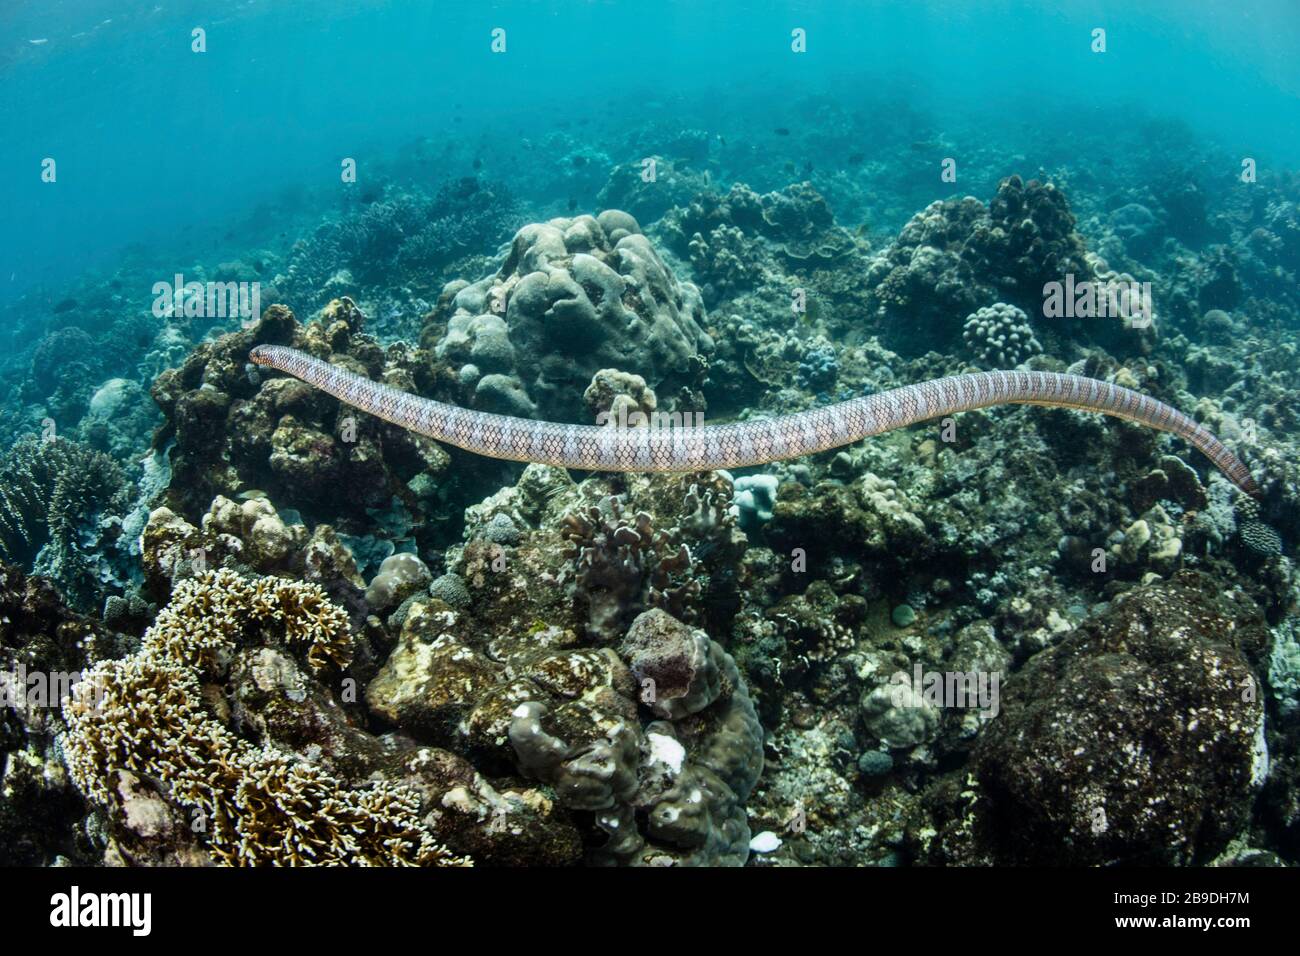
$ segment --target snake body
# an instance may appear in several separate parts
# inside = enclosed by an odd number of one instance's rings
[[[1244,464],[1211,432],[1169,405],[1122,386],[1072,374],[1019,370],[969,373],[917,383],[795,414],[728,424],[669,428],[631,428],[552,423],[471,410],[424,398],[370,380],[289,347],[262,344],[251,351],[251,362],[287,373],[356,408],[411,431],[483,456],[594,471],[685,472],[759,465],[827,450],[932,418],[1000,404],[1029,404],[1094,411],[1175,434],[1202,451],[1235,485],[1256,497],[1260,490]]]

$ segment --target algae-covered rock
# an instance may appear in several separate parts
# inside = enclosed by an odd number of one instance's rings
[[[983,795],[987,838],[998,856],[1014,862],[1165,865],[1204,862],[1220,852],[1247,821],[1252,800],[1268,768],[1263,740],[1263,707],[1253,666],[1267,645],[1268,631],[1250,603],[1219,592],[1211,579],[1185,571],[1170,580],[1127,592],[1110,609],[1034,659],[1005,686],[1001,716],[988,727],[976,750],[977,776]]]

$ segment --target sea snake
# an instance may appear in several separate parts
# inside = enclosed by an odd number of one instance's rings
[[[908,385],[811,410],[772,418],[717,425],[669,428],[631,428],[553,423],[470,410],[417,396],[371,380],[286,346],[258,345],[250,354],[251,362],[287,373],[354,407],[403,428],[474,453],[500,459],[539,463],[591,471],[650,472],[688,472],[759,465],[831,449],[925,420],[983,407],[1016,403],[1090,410],[1176,434],[1199,449],[1238,487],[1256,498],[1261,491],[1244,464],[1211,432],[1171,406],[1125,387],[1073,374],[1021,370],[968,373]]]

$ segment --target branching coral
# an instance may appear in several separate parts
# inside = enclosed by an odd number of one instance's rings
[[[59,439],[48,441],[29,438],[18,443],[0,462],[0,556],[19,562],[30,561],[46,542],[53,541],[60,549],[74,546],[78,528],[87,520],[108,506],[119,503],[125,486],[124,479],[114,462],[107,456],[70,441]]]
[[[31,569],[40,555],[40,572],[57,581],[71,603],[85,610],[103,598],[92,567],[87,545],[99,545],[104,533],[99,521],[125,508],[128,485],[118,466],[108,456],[71,441],[56,439],[50,441],[28,438],[20,441],[0,461],[0,557]]]
[[[133,657],[96,664],[64,709],[68,727],[65,744],[69,770],[78,787],[97,803],[113,808],[125,773],[157,782],[172,802],[183,808],[215,859],[231,865],[286,864],[425,865],[467,863],[438,844],[420,822],[417,795],[384,781],[363,789],[350,789],[317,765],[266,745],[257,746],[228,730],[205,706],[205,679],[215,677],[221,658],[231,655],[253,632],[280,632],[289,646],[302,651],[313,671],[349,662],[351,643],[346,616],[313,585],[274,579],[247,581],[225,569],[182,582]]]

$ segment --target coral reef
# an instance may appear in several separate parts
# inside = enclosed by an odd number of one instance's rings
[[[84,610],[103,602],[109,571],[101,566],[110,560],[120,532],[121,516],[127,505],[127,482],[115,462],[106,455],[65,439],[46,440],[27,438],[10,449],[0,461],[0,557],[30,569],[36,568],[60,584],[71,601]]]
[[[438,274],[470,254],[493,248],[507,238],[516,226],[519,206],[506,187],[469,177],[443,184],[432,196],[421,190],[390,190],[331,222],[320,225],[312,234],[293,244],[282,272],[275,275],[271,283],[282,301],[304,314],[311,314],[343,294],[365,302],[379,294],[371,290],[405,286],[400,307],[415,311],[399,328],[409,333],[418,327],[420,295],[431,298],[436,295]],[[394,325],[389,316],[381,313],[381,325]]]
[[[0,861],[9,866],[50,865],[61,860],[93,863],[94,855],[74,835],[85,812],[82,800],[70,780],[58,742],[60,704],[81,672],[91,648],[112,649],[121,638],[100,622],[67,609],[55,588],[46,580],[28,576],[16,567],[0,562],[0,699],[0,811]]]
[[[465,862],[436,843],[418,819],[418,798],[382,783],[363,790],[348,789],[322,768],[267,747],[255,747],[224,728],[206,709],[203,679],[216,669],[218,655],[236,651],[246,630],[270,624],[283,629],[286,646],[302,650],[311,671],[346,664],[350,648],[346,618],[310,585],[262,580],[249,585],[227,570],[182,584],[131,658],[98,664],[88,673],[65,710],[68,723],[65,745],[71,777],[94,802],[115,812],[133,835],[162,842],[187,828],[203,837],[197,842],[217,861],[239,865],[348,863],[419,864]],[[264,647],[250,666],[268,668],[265,680],[285,680],[286,658]],[[202,849],[179,838],[184,860],[195,860]],[[183,811],[170,815],[159,797]]]
[[[762,734],[745,683],[729,654],[703,630],[680,619],[710,621],[684,600],[687,593],[723,601],[734,585],[724,573],[743,542],[730,514],[727,486],[704,487],[678,477],[633,478],[633,486],[614,497],[600,478],[576,485],[562,470],[531,465],[516,483],[471,510],[466,543],[448,554],[449,575],[432,591],[456,595],[457,608],[438,598],[412,599],[398,644],[366,692],[370,708],[406,732],[538,779],[551,787],[560,806],[595,813],[590,861],[651,864],[740,864],[748,857],[749,830],[743,807],[762,763]],[[504,517],[515,531],[506,544],[495,531]]]
[[[937,201],[911,219],[891,245],[872,259],[867,275],[868,297],[882,341],[889,347],[906,354],[919,354],[928,349],[951,349],[960,335],[962,318],[995,303],[1011,305],[1032,316],[1043,313],[1044,286],[1073,274],[1078,285],[1098,280],[1064,193],[1052,184],[1011,176],[1003,180],[987,207],[974,197]],[[1068,325],[1072,335],[1085,338],[1098,335],[1111,346],[1122,342],[1111,323],[1092,321]]]
[[[1300,862],[1300,347],[1297,343],[1300,178],[1262,161],[1256,183],[1238,179],[1239,158],[1175,125],[1121,111],[1102,130],[1032,124],[1032,138],[981,118],[942,124],[906,97],[866,89],[852,106],[825,95],[717,106],[599,92],[602,120],[548,115],[502,139],[453,128],[369,161],[358,183],[296,188],[194,248],[137,249],[75,282],[0,303],[0,559],[0,672],[8,698],[33,676],[67,674],[75,690],[0,708],[0,862],[25,865],[322,863],[527,865],[1154,865]],[[284,344],[408,392],[461,406],[558,421],[640,426],[656,413],[707,411],[713,423],[758,421],[977,367],[1077,373],[1142,391],[1189,413],[1249,464],[1262,495],[1250,502],[1178,439],[1066,409],[998,407],[915,425],[848,447],[729,474],[605,475],[486,461],[387,425],[247,359],[257,344]],[[187,279],[261,283],[262,316],[153,315],[148,289],[180,270]],[[1153,324],[1045,313],[1045,284],[1151,282]],[[961,159],[956,183],[931,175],[941,156]],[[983,688],[985,697],[950,699],[947,687]]]
[[[471,284],[459,279],[442,290],[439,310],[447,329],[434,348],[440,359],[458,366],[460,380],[473,391],[474,406],[525,415],[536,409],[541,416],[570,421],[582,412],[577,401],[595,374],[605,368],[639,375],[653,390],[690,385],[699,355],[712,351],[712,341],[702,328],[703,308],[694,285],[677,281],[630,214],[608,209],[597,217],[583,216],[527,225],[517,233],[498,272]]]
[[[282,342],[350,366],[371,376],[406,389],[438,391],[438,383],[451,387],[424,351],[395,346],[386,351],[361,332],[366,316],[347,298],[333,301],[318,320],[301,327],[288,309],[273,305],[253,327],[223,336],[198,348],[180,368],[164,372],[153,385],[153,396],[167,419],[156,441],[168,443],[172,474],[165,501],[176,512],[196,521],[217,494],[233,499],[257,492],[281,501],[288,500],[305,515],[330,520],[343,534],[377,537],[400,544],[412,529],[426,541],[437,537],[439,526],[455,517],[459,496],[448,453],[434,442],[354,412],[292,379],[258,376],[246,360],[249,348],[261,342]],[[471,477],[483,466],[469,463],[461,474]]]

